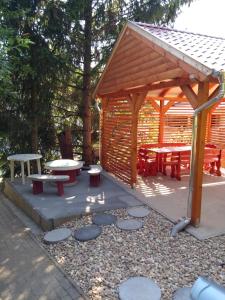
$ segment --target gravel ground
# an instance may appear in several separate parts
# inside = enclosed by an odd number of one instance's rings
[[[104,226],[102,234],[95,240],[84,242],[79,242],[71,238],[69,240],[53,245],[45,245],[45,247],[50,254],[79,285],[90,299],[99,300],[107,300],[118,299],[118,285],[125,280],[132,276],[146,276],[154,280],[160,287],[162,291],[162,300],[170,300],[174,291],[180,287],[192,285],[199,275],[203,275],[207,276],[221,284],[225,285],[225,236],[218,237],[203,241],[199,241],[187,233],[182,231],[176,238],[170,237],[170,232],[172,225],[167,219],[150,209],[150,215],[144,218],[144,227],[136,231],[123,231],[119,229],[114,225]],[[91,223],[91,216],[86,216],[81,219],[75,221],[67,222],[64,226],[73,230],[85,225]],[[121,209],[111,212],[123,220],[130,218],[125,209]]]

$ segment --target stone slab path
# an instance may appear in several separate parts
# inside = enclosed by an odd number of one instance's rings
[[[13,300],[17,299],[24,300],[52,300],[50,299],[59,300],[82,300],[87,299],[76,284],[66,277],[62,270],[50,259],[47,253],[31,235],[31,233],[27,232],[23,224],[4,203],[4,197],[0,192],[0,277],[0,300]]]

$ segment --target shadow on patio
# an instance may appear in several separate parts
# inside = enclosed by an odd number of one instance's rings
[[[173,222],[178,220],[181,216],[186,216],[187,212],[187,203],[189,188],[189,175],[182,176],[182,181],[178,181],[167,176],[142,177],[138,176],[138,182],[136,190],[138,195],[138,198]],[[205,174],[204,173],[202,206],[201,223],[197,229],[191,226],[186,230],[198,238],[203,239],[214,236],[225,234],[225,199],[224,195],[225,187],[225,174],[218,177]]]

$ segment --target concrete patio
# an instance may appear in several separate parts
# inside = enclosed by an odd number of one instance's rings
[[[136,189],[132,189],[108,173],[103,171],[102,181],[99,187],[89,187],[89,180],[87,172],[83,171],[78,178],[78,182],[75,186],[65,187],[65,194],[62,198],[57,195],[56,187],[46,183],[44,189],[44,193],[37,195],[32,194],[31,182],[27,180],[25,185],[21,185],[21,179],[17,178],[13,184],[6,179],[4,190],[5,194],[19,207],[39,225],[43,230],[50,230],[63,223],[68,220],[87,214],[104,211],[141,205],[146,204],[164,216],[171,221],[175,222],[181,217],[187,215],[187,207],[189,176],[184,174],[181,181],[164,176],[139,177]],[[204,174],[203,199],[201,225],[197,228],[190,226],[185,230],[200,240],[225,234],[225,201],[224,197],[225,183],[225,175],[218,177]]]
[[[44,185],[44,192],[37,195],[32,195],[32,186],[31,181],[27,180],[25,185],[22,185],[21,178],[17,178],[13,183],[9,180],[6,180],[4,187],[4,192],[8,198],[12,201],[37,223],[44,230],[50,230],[70,219],[95,212],[105,211],[114,209],[123,208],[141,205],[142,203],[128,193],[116,183],[102,175],[101,183],[99,187],[89,187],[89,176],[86,171],[82,171],[81,175],[77,178],[78,180],[77,184],[73,186],[64,186],[65,194],[63,197],[58,196],[56,186],[46,183]]]
[[[182,176],[182,181],[178,181],[167,176],[144,177],[139,177],[138,185],[134,195],[140,200],[173,222],[177,221],[181,217],[187,215],[187,203],[189,188],[188,190],[189,182],[189,175]],[[204,176],[201,224],[197,229],[191,226],[187,227],[187,231],[199,239],[204,239],[215,236],[225,234],[225,176],[213,176],[205,174]]]

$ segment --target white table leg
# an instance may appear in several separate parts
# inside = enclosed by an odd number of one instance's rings
[[[30,161],[27,161],[27,168],[28,176],[30,176]]]
[[[40,159],[37,159],[37,162],[38,174],[41,174],[41,168]]]
[[[22,184],[25,184],[25,178],[24,167],[24,163],[25,162],[21,161],[21,168],[22,180]]]
[[[12,183],[14,180],[14,162],[12,159],[10,162],[10,167],[11,181]]]

